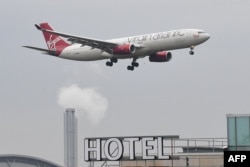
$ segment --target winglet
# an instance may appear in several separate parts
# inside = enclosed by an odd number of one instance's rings
[[[38,30],[42,30],[41,26],[40,26],[37,24],[35,24],[35,26]]]

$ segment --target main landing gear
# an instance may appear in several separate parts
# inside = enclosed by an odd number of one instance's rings
[[[194,51],[193,51],[195,46],[191,46],[190,49],[189,53],[190,55],[194,55]]]
[[[132,60],[131,65],[127,66],[127,69],[131,71],[133,71],[135,67],[139,67],[139,64],[140,63],[136,62],[137,58],[133,58],[133,62]],[[113,64],[118,62],[118,59],[113,57],[109,59],[111,60],[109,61],[108,62],[107,60],[106,65],[111,67],[112,65],[113,67]]]
[[[131,64],[132,65],[127,66],[127,69],[131,71],[135,70],[134,69],[134,67],[138,67],[139,65],[139,63],[135,61],[138,60],[134,58]]]
[[[113,57],[109,59],[111,60],[109,61],[108,62],[107,60],[106,65],[111,67],[112,65],[113,67],[113,63],[117,63],[118,61],[118,59]]]

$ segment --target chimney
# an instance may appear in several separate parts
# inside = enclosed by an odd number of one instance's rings
[[[75,167],[79,166],[77,164],[77,120],[75,116],[75,109],[71,108],[67,108],[64,114],[64,167]]]

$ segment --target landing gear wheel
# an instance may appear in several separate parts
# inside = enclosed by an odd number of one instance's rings
[[[191,50],[189,53],[190,55],[194,55],[194,51]]]
[[[113,56],[110,60],[112,61],[110,62],[117,63],[118,61],[118,59],[114,57]]]
[[[134,69],[134,66],[127,66],[127,69],[131,71],[135,70]]]
[[[107,60],[106,65],[111,67],[113,64],[113,63],[108,61]]]
[[[139,66],[139,63],[135,62],[132,62],[132,66],[137,67]]]

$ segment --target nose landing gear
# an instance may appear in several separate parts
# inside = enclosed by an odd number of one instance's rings
[[[194,51],[193,51],[195,46],[191,46],[190,49],[189,53],[190,55],[194,55]]]
[[[190,56],[191,55],[194,55],[194,51],[190,50],[192,51],[189,51]]]

